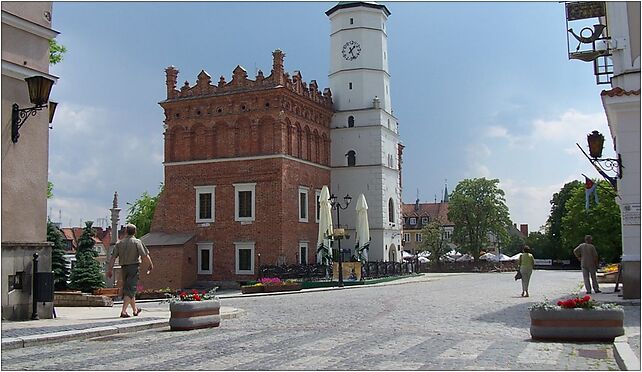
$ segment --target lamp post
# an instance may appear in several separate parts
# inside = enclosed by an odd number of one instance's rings
[[[41,110],[46,107],[50,108],[48,118],[50,124],[53,120],[53,117],[57,106],[56,102],[49,101],[50,92],[54,81],[42,76],[33,76],[24,79],[27,83],[31,103],[36,106],[25,108],[20,108],[18,104],[14,103],[12,106],[12,142],[17,143],[20,136],[19,131],[29,117],[34,116]]]
[[[340,228],[340,210],[346,210],[352,199],[348,194],[343,198],[346,205],[341,205],[336,195],[332,194],[329,199],[332,209],[336,209],[337,213],[337,227]],[[346,235],[344,234],[342,235],[336,235],[338,242],[339,257],[338,268],[338,287],[344,287],[343,278],[342,266],[343,258],[343,252],[341,248],[341,240]]]
[[[589,154],[586,153],[579,144],[576,144],[598,172],[611,184],[613,188],[617,191],[617,178],[622,179],[622,174],[623,166],[620,154],[617,155],[617,158],[602,158],[602,152],[604,144],[604,135],[595,130],[587,135],[587,140],[589,148]],[[608,172],[614,172],[613,176],[606,173]]]

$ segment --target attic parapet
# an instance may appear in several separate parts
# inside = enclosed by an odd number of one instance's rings
[[[246,91],[262,90],[282,86],[299,95],[307,98],[323,106],[332,107],[332,99],[330,89],[326,87],[322,93],[320,92],[316,80],[312,80],[309,85],[303,80],[300,72],[295,70],[291,77],[283,68],[284,53],[278,49],[273,52],[273,64],[271,73],[268,77],[264,76],[262,71],[258,70],[255,80],[248,79],[247,71],[239,65],[233,70],[231,79],[228,83],[224,76],[220,76],[217,86],[212,84],[210,75],[203,70],[199,74],[193,86],[186,80],[180,90],[176,89],[178,70],[173,66],[166,68],[167,100],[211,96]]]

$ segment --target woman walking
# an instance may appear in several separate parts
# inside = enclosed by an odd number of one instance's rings
[[[534,258],[529,247],[526,245],[523,247],[523,251],[518,260],[519,266],[519,270],[522,276],[522,297],[529,297],[529,293],[528,291],[530,279],[534,266]]]

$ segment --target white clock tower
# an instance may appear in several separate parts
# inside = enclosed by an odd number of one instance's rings
[[[392,114],[390,91],[390,75],[388,69],[386,22],[390,13],[386,6],[372,2],[341,2],[326,12],[331,24],[330,72],[329,81],[335,112],[331,126],[331,191],[341,200],[347,193],[356,201],[359,194],[364,193],[368,206],[368,213],[371,241],[368,257],[370,261],[401,261],[401,201],[399,137],[397,120]],[[341,213],[341,221],[350,231],[351,238],[341,247],[354,249],[355,206],[351,205]]]

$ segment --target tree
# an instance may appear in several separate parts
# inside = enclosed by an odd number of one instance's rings
[[[593,243],[596,247],[600,258],[607,262],[619,262],[622,254],[620,209],[615,202],[616,194],[608,182],[601,180],[596,182],[597,186],[596,191],[599,196],[599,204],[596,204],[593,197],[590,198],[589,210],[585,210],[585,187],[579,183],[572,191],[566,205],[567,213],[562,217],[561,236],[562,249],[570,253],[578,245],[584,241],[584,235],[592,235]]]
[[[479,259],[480,251],[489,243],[489,234],[493,234],[502,241],[508,241],[507,228],[510,223],[508,208],[505,203],[504,192],[498,187],[499,179],[488,180],[484,178],[464,179],[457,185],[450,198],[449,205],[448,219],[454,223],[453,241],[459,245],[462,250],[472,255],[475,261]]]
[[[70,276],[70,288],[79,290],[91,293],[94,289],[103,288],[105,285],[99,262],[95,258],[99,255],[94,248],[95,244],[94,237],[95,233],[92,227],[93,221],[87,221],[80,239],[76,255],[76,262]]]
[[[444,230],[442,222],[438,219],[434,219],[422,228],[421,233],[422,239],[419,245],[420,251],[426,251],[430,252],[431,260],[439,265],[446,254],[451,250],[448,244],[449,240],[445,238]]]
[[[556,250],[550,257],[560,259],[568,259],[572,253],[566,249],[562,249],[561,235],[560,235],[563,216],[567,214],[567,208],[566,204],[572,193],[572,191],[583,185],[581,181],[575,180],[564,185],[558,193],[553,194],[552,198],[550,201],[551,207],[551,211],[546,223],[546,234],[548,235],[552,248]]]
[[[522,237],[520,233],[515,229],[516,233],[509,233],[509,237],[508,244],[501,248],[503,253],[509,256],[512,256],[518,253],[522,252],[525,241]]]
[[[528,245],[531,250],[534,257],[544,259],[551,259],[558,258],[554,255],[559,251],[553,245],[548,235],[544,233],[540,232],[531,232],[528,236],[525,241],[526,245]]]
[[[66,47],[62,45],[57,43],[56,39],[49,39],[49,64],[54,65],[62,61],[64,55],[67,51]]]
[[[55,290],[63,290],[67,288],[67,281],[69,277],[69,270],[67,267],[67,262],[64,257],[65,251],[65,245],[61,231],[49,220],[47,223],[47,241],[53,243],[52,248],[52,270],[54,274],[54,284]]]
[[[160,195],[164,188],[162,182],[159,188],[159,193],[155,196],[149,195],[146,190],[137,201],[132,204],[129,204],[128,213],[126,221],[133,224],[137,227],[137,235],[140,237],[148,233],[150,230],[153,219],[156,206]]]

